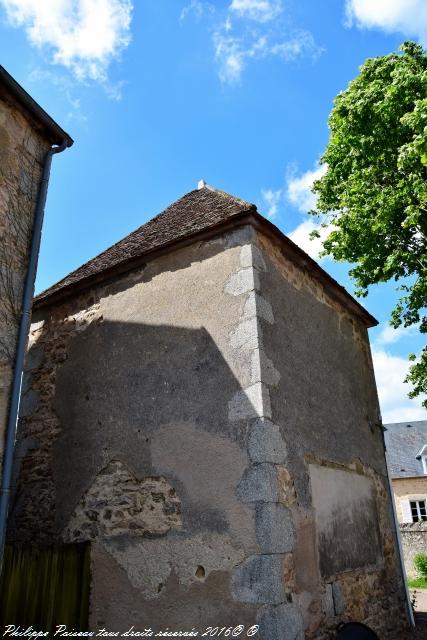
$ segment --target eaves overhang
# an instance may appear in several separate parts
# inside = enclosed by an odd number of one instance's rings
[[[390,476],[392,481],[399,480],[406,480],[423,479],[427,482],[427,475],[409,475],[405,476]]]
[[[137,268],[161,255],[178,249],[198,241],[202,241],[240,226],[249,225],[264,233],[279,245],[284,255],[300,268],[309,272],[312,277],[323,285],[331,297],[340,303],[361,320],[367,328],[378,325],[378,321],[359,303],[334,279],[297,245],[280,231],[276,226],[259,214],[255,207],[234,216],[230,219],[212,226],[204,230],[173,240],[129,260],[125,260],[99,273],[94,274],[45,295],[42,291],[35,299],[33,309],[39,309],[64,300],[92,286],[102,283],[108,284],[116,276]]]
[[[52,118],[6,70],[3,66],[0,65],[0,92],[2,87],[8,92],[23,109],[33,117],[45,134],[49,141],[53,144],[60,145],[64,140],[69,148],[73,145],[73,140],[68,133],[63,130]]]

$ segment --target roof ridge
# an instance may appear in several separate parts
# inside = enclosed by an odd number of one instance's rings
[[[245,205],[249,205],[249,207],[257,209],[256,205],[236,196],[218,188],[206,183],[199,190],[203,189],[207,189],[216,193],[224,197],[229,198],[241,204]]]

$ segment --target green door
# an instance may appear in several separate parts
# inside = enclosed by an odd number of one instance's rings
[[[11,624],[26,627],[32,625],[34,629],[45,631],[53,631],[57,625],[67,625],[67,629],[88,630],[89,591],[90,585],[90,544],[71,544],[58,547],[49,548],[21,547],[6,544],[2,575],[0,581],[0,628]]]

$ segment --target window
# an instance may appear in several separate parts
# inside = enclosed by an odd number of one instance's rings
[[[412,518],[412,522],[417,522],[422,520],[425,521],[427,520],[426,501],[424,500],[418,500],[416,501],[410,501],[410,506]]]

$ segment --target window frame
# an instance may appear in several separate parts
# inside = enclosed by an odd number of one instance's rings
[[[423,499],[409,500],[409,505],[411,514],[412,522],[413,523],[427,521],[427,505],[426,507],[427,499],[425,498]],[[423,510],[424,514],[421,513],[421,510]],[[415,509],[416,515],[414,512]]]

